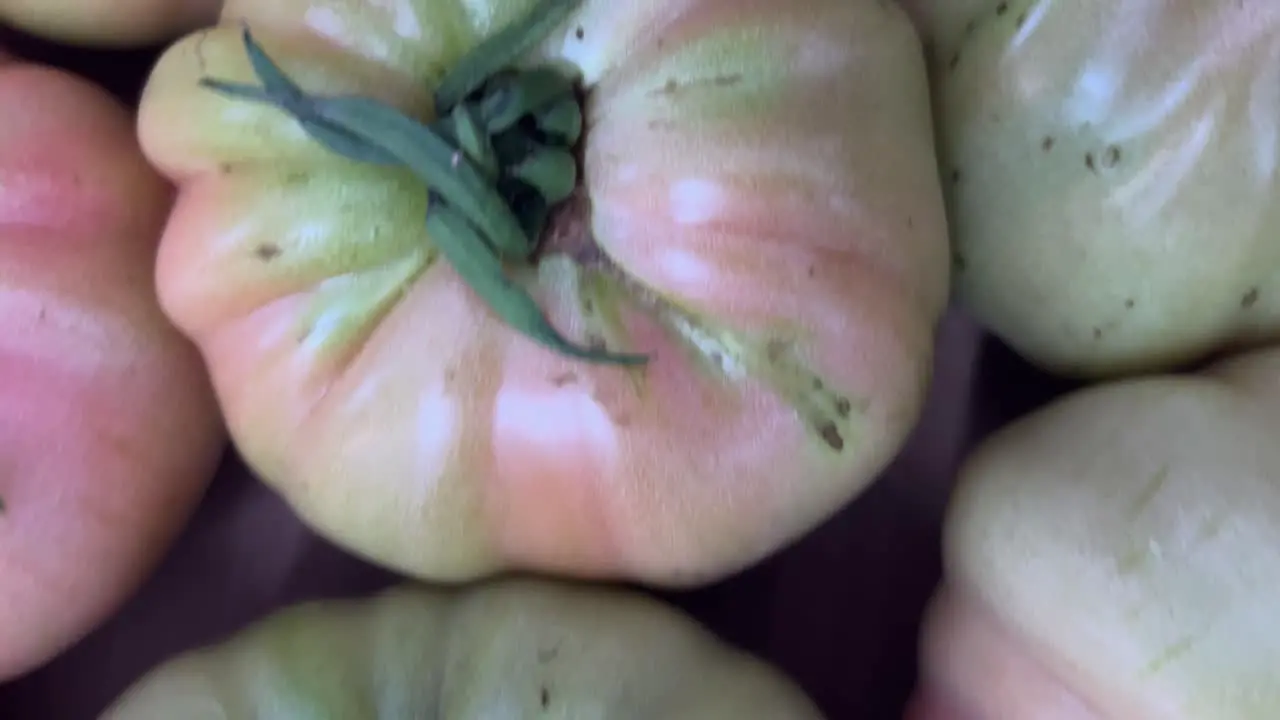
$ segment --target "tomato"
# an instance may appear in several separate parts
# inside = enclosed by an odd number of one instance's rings
[[[158,277],[163,309],[202,349],[235,442],[250,466],[320,533],[364,557],[413,576],[452,582],[512,568],[682,586],[709,581],[748,565],[809,530],[862,490],[892,458],[917,420],[931,368],[935,328],[947,301],[949,268],[944,212],[932,145],[926,68],[912,24],[895,5],[868,0],[627,2],[588,0],[531,45],[520,66],[569,68],[585,91],[579,185],[556,209],[534,247],[522,233],[477,237],[482,227],[512,229],[514,205],[461,217],[495,193],[433,201],[486,173],[482,147],[452,152],[452,170],[427,185],[419,174],[447,132],[463,133],[455,113],[502,109],[505,96],[432,108],[452,69],[504,32],[521,26],[534,0],[363,2],[356,0],[229,2],[220,27],[188,36],[164,52],[147,84],[138,121],[144,151],[181,189],[160,250]],[[239,83],[241,95],[265,92],[252,48],[303,95],[345,97],[281,108],[200,83]],[[549,196],[560,198],[575,170],[567,153],[547,148]],[[318,127],[385,163],[357,161],[321,142],[307,127]],[[362,121],[401,129],[410,140],[374,139]],[[375,92],[380,111],[349,96]],[[324,110],[346,119],[299,117]],[[575,120],[538,114],[540,124]],[[526,83],[512,97],[540,92]]]
[[[932,50],[941,47],[951,47],[966,31],[975,26],[977,17],[984,12],[994,12],[1000,0],[897,0],[914,22],[925,46]]]
[[[935,3],[917,0],[918,14],[936,36],[934,80],[937,103],[940,165],[949,205],[957,298],[980,321],[1029,360],[1052,372],[1092,379],[1175,369],[1220,350],[1237,350],[1280,337],[1280,245],[1273,233],[1280,219],[1280,92],[1280,6],[1271,0],[1013,0],[983,3],[969,31],[957,30],[968,13],[957,10],[947,23],[939,21]]]
[[[537,579],[508,579],[454,592],[405,584],[368,598],[314,601],[278,611],[217,645],[192,651],[168,661],[135,684],[103,715],[104,720],[182,717],[252,717],[267,720],[303,717],[473,717],[662,718],[815,720],[822,715],[802,691],[776,669],[727,645],[686,616],[656,600],[637,593],[596,587],[564,585]]]
[[[221,0],[0,0],[0,23],[55,40],[86,46],[113,47],[134,47],[173,39],[181,34],[214,23]]]
[[[1280,453],[1274,430],[1280,423],[1280,346],[1223,359],[1200,374],[1153,376],[1095,385],[1059,400],[997,432],[966,463],[949,511],[945,533],[945,581],[928,616],[923,653],[932,705],[920,705],[918,718],[993,720],[997,718],[1168,720],[1264,720],[1280,709],[1280,627],[1275,620],[1276,589],[1280,583]]]
[[[0,240],[0,454],[5,462],[0,478],[0,681],[41,664],[101,622],[139,585],[190,515],[214,472],[225,444],[225,432],[198,352],[162,315],[153,287],[154,254],[172,199],[172,189],[148,166],[137,145],[132,116],[106,92],[70,73],[1,58],[0,64]]]

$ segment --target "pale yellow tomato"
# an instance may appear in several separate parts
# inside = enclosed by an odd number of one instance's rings
[[[987,0],[972,18],[963,12],[934,27],[938,45],[934,65],[939,137],[939,163],[949,204],[957,297],[978,319],[1029,360],[1053,372],[1089,378],[1171,369],[1217,351],[1280,338],[1280,127],[1280,3],[1267,0]],[[939,5],[917,0],[923,18]]]
[[[202,348],[237,445],[250,465],[319,532],[368,558],[415,576],[446,580],[473,578],[508,567],[678,585],[710,581],[758,560],[830,516],[871,482],[916,423],[930,374],[935,328],[948,297],[948,260],[944,215],[934,159],[926,73],[916,33],[899,7],[874,0],[587,0],[521,58],[524,65],[555,61],[578,75],[586,95],[581,188],[554,218],[535,261],[509,263],[510,285],[530,293],[552,325],[577,343],[648,356],[647,365],[627,367],[571,359],[512,329],[462,279],[426,226],[428,189],[405,169],[353,162],[326,149],[280,109],[214,92],[201,79],[254,83],[242,29],[308,94],[371,94],[426,122],[434,121],[432,89],[462,55],[533,8],[533,0],[403,0],[245,0],[225,6],[222,26],[178,41],[160,60],[145,90],[139,127],[145,152],[181,189],[160,253],[159,279],[163,308]]]
[[[1280,710],[1280,621],[1275,604],[1280,585],[1280,371],[1280,347],[1226,359],[1199,375],[1150,377],[1098,385],[1058,401],[996,433],[967,463],[950,509],[945,536],[946,580],[930,611],[923,647],[926,689],[915,720],[1271,720]]]
[[[104,715],[102,720],[187,720],[331,718],[398,720],[409,718],[559,718],[567,720],[820,720],[821,714],[800,688],[770,665],[726,645],[692,619],[654,599],[626,591],[525,579],[508,579],[455,592],[405,585],[369,598],[311,602],[279,611],[219,644],[173,658],[136,683]]]
[[[0,682],[43,663],[100,623],[136,589],[164,552],[193,509],[214,472],[226,438],[199,355],[161,313],[153,285],[154,254],[171,200],[171,188],[147,165],[137,145],[132,116],[104,91],[77,76],[0,57],[0,331],[0,668]]]
[[[222,0],[0,0],[0,22],[39,36],[66,43],[89,46],[112,47],[140,46],[172,39],[193,29],[214,23]]]

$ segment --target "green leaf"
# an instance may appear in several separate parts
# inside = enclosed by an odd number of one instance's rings
[[[466,215],[503,256],[527,258],[533,250],[525,238],[520,223],[495,189],[461,150],[451,145],[425,125],[395,108],[373,99],[359,96],[318,97],[305,94],[263,51],[246,27],[243,40],[255,72],[263,83],[265,93],[257,99],[274,104],[297,119],[308,132],[319,129],[319,135],[311,135],[321,144],[349,157],[362,155],[380,160],[394,158],[395,162],[406,167]],[[224,88],[235,88],[234,84],[205,79]],[[365,141],[363,148],[351,140]]]
[[[494,74],[513,65],[542,41],[558,26],[563,23],[580,4],[582,0],[540,0],[525,17],[486,39],[461,59],[441,80],[435,94],[436,109],[441,115],[451,111],[454,106],[480,87]]]
[[[339,128],[332,127],[318,120],[294,114],[294,118],[312,138],[331,151],[359,162],[388,166],[398,166],[403,164],[398,159],[376,146]],[[211,79],[202,79],[199,85],[225,95],[281,107],[281,99],[272,95],[263,87],[227,82]]]
[[[497,191],[461,150],[451,146],[426,126],[396,109],[370,98],[349,96],[341,97],[312,98],[311,104],[315,117],[370,142],[398,159],[480,229],[482,236],[504,257],[528,258],[532,251],[516,218]]]
[[[535,189],[552,205],[561,202],[571,195],[577,183],[577,164],[573,156],[563,150],[539,147],[514,166],[507,169],[507,173],[512,177],[520,179]]]
[[[571,146],[578,142],[581,135],[583,124],[582,110],[577,98],[564,98],[542,108],[535,112],[536,125],[541,132],[566,146]]]
[[[433,198],[427,217],[427,229],[436,246],[457,273],[490,307],[507,324],[536,342],[563,355],[592,362],[633,366],[648,363],[647,355],[621,354],[579,346],[565,338],[552,326],[531,296],[507,277],[499,260],[476,236],[476,229],[448,204]]]
[[[477,166],[491,182],[497,179],[500,169],[499,160],[490,138],[484,131],[470,105],[463,103],[456,106],[450,115],[458,145]]]
[[[539,67],[517,73],[510,73],[495,78],[490,84],[491,91],[486,94],[480,108],[481,117],[488,132],[496,134],[516,124],[521,118],[564,98],[573,98],[573,81],[557,69],[550,67]]]

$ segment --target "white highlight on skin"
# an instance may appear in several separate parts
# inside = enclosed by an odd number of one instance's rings
[[[726,205],[726,193],[723,187],[714,181],[697,178],[687,178],[675,182],[671,186],[668,197],[670,217],[677,223],[684,225],[701,225],[719,216]]]
[[[712,275],[707,266],[698,256],[681,249],[666,249],[660,251],[658,260],[663,274],[671,283],[678,287],[704,287],[713,280]]]
[[[340,14],[332,8],[310,7],[305,12],[303,21],[306,26],[312,28],[318,35],[334,41],[340,45],[345,45],[349,42],[348,37],[350,33]],[[384,43],[380,43],[375,47],[369,47],[378,58],[385,60],[391,56],[390,48]],[[371,40],[372,36],[366,40]]]
[[[402,0],[373,0],[372,5],[388,13],[391,17],[393,30],[399,37],[407,39],[417,39],[423,36],[423,28],[411,4]]]

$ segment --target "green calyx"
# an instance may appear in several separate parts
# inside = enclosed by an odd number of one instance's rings
[[[531,262],[552,209],[571,195],[579,180],[574,148],[582,133],[583,120],[574,80],[553,67],[515,68],[517,61],[566,18],[581,0],[541,0],[525,19],[492,36],[459,61],[442,80],[435,94],[437,119],[427,125],[378,100],[360,96],[320,96],[307,94],[268,57],[246,27],[243,33],[245,49],[260,86],[203,78],[200,85],[225,95],[272,105],[294,118],[316,142],[332,152],[359,162],[407,168],[429,187],[426,229],[443,257],[504,322],[535,341],[565,356],[592,362],[639,366],[649,357],[578,346],[558,333],[529,294],[506,276],[506,264]]]

